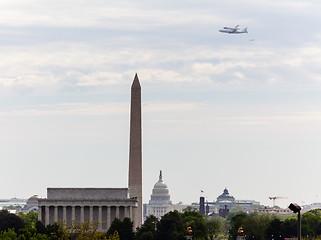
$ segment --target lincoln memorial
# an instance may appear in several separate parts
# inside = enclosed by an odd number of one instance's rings
[[[79,223],[87,221],[99,222],[101,225],[99,230],[103,231],[107,231],[111,223],[116,217],[122,219],[128,216],[133,222],[135,228],[141,225],[142,221],[142,160],[141,115],[141,87],[137,75],[136,73],[131,89],[131,103],[130,126],[129,163],[129,167],[128,188],[47,188],[47,198],[38,199],[38,220],[47,225],[59,221],[63,221],[70,226],[72,221]]]
[[[136,199],[130,199],[129,197],[127,188],[47,188],[47,199],[39,199],[38,202],[40,207],[38,211],[39,220],[45,224],[45,225],[60,221],[63,221],[70,225],[72,220],[78,223],[83,222],[87,220],[101,223],[100,230],[107,230],[115,217],[122,219],[127,216],[132,219],[133,209],[137,207],[138,203]]]

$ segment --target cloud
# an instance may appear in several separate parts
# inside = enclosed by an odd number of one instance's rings
[[[81,76],[80,76],[76,84],[78,86],[103,86],[114,85],[118,85],[122,82],[123,78],[122,79],[123,75],[119,73],[103,72],[96,72]]]
[[[140,74],[140,78],[143,79],[144,82],[148,82],[152,83],[166,85],[164,84],[183,83],[193,83],[202,82],[202,79],[191,76],[183,73],[179,71],[176,71],[164,69],[156,69],[158,68],[152,69],[146,69],[142,68],[137,71],[142,74]]]
[[[42,105],[24,106],[23,109],[12,109],[14,110],[0,112],[0,117],[12,117],[35,116],[57,116],[55,117],[64,116],[71,116],[88,115],[86,116],[95,115],[111,115],[128,114],[128,103],[110,103],[100,104],[78,103],[64,103],[62,104],[48,105],[44,104]]]
[[[116,115],[129,114],[129,102],[99,103],[91,103],[79,102],[77,103],[46,104],[20,106],[18,109],[12,109],[8,111],[4,111],[0,112],[0,117],[12,117],[35,116],[74,116],[109,115]],[[191,111],[196,110],[202,108],[203,104],[190,102],[191,103],[169,102],[144,102],[142,107],[144,114],[154,113],[157,112],[161,113],[166,112],[180,112]]]
[[[270,113],[266,116],[254,116],[256,115],[248,116],[242,116],[222,117],[218,117],[212,118],[208,121],[213,122],[218,122],[230,124],[235,125],[273,125],[283,123],[294,123],[298,124],[303,123],[319,123],[321,119],[321,111],[305,111],[301,112],[295,112],[287,114],[283,114],[275,115],[272,113]]]
[[[157,112],[181,112],[197,110],[203,107],[203,104],[199,103],[191,102],[186,102],[182,103],[176,102],[148,102],[146,103],[145,103],[143,108],[144,112],[148,113]]]
[[[196,20],[193,14],[193,9],[183,8],[181,6],[170,3],[159,5],[159,8],[155,8],[154,4],[151,4],[147,1],[136,2],[126,1],[116,1],[112,0],[107,2],[95,0],[91,1],[82,0],[60,1],[48,1],[30,0],[18,4],[8,1],[2,1],[1,5],[2,13],[0,18],[2,25],[19,27],[34,26],[61,27],[87,27],[104,28],[120,30],[121,29],[142,30],[151,29],[154,27],[161,27],[192,23]],[[200,15],[200,19],[204,19],[204,15]],[[166,4],[171,8],[165,8]]]
[[[313,89],[320,83],[319,76],[321,72],[319,68],[321,61],[320,55],[321,49],[317,47],[299,48],[294,53],[293,49],[266,49],[262,51],[258,48],[245,50],[235,48],[216,50],[210,47],[194,48],[187,50],[179,49],[175,52],[169,52],[165,53],[161,50],[139,49],[128,49],[120,51],[107,48],[101,49],[86,45],[56,45],[43,46],[39,49],[24,51],[20,49],[9,49],[1,48],[0,76],[0,89],[9,89],[20,92],[22,88],[32,89],[37,92],[37,87],[46,92],[59,93],[66,87],[75,89],[80,87],[84,90],[89,87],[104,87],[122,85],[126,84],[137,71],[143,82],[152,82],[164,86],[175,83],[180,84],[187,83],[186,88],[192,87],[196,84],[215,88],[237,86],[261,88],[272,87],[277,88],[290,81],[292,87],[300,86],[304,78],[305,87]],[[205,52],[209,53],[206,57]]]
[[[248,87],[259,87],[263,89],[267,86],[277,87],[290,80],[293,87],[301,84],[301,79],[305,80],[305,86],[312,89],[320,82],[318,77],[321,73],[318,66],[321,62],[320,54],[321,49],[317,47],[300,48],[295,51],[291,48],[279,49],[267,49],[253,48],[241,49],[233,48],[216,50],[210,47],[196,47],[188,49],[178,49],[174,52],[166,52],[166,55],[162,50],[138,49],[124,49],[120,51],[107,48],[101,49],[88,45],[51,44],[30,50],[1,48],[0,76],[0,88],[10,89],[33,88],[49,88],[44,92],[53,91],[59,92],[65,87],[77,88],[113,86],[122,85],[132,78],[135,72],[138,72],[141,79],[146,82],[154,82],[162,85],[176,83],[201,84],[205,86],[225,87],[234,85]]]
[[[232,61],[223,61],[217,64],[209,63],[197,63],[193,64],[193,68],[197,73],[204,74],[211,74],[218,75],[232,71],[238,68],[247,69],[252,68],[252,69],[256,67],[257,65],[253,63],[249,63],[245,61],[234,61],[230,60]]]
[[[304,82],[305,89],[313,89],[320,86],[320,77],[321,49],[318,42],[308,36],[308,41],[303,39],[300,47],[288,44],[290,37],[279,39],[275,31],[282,30],[284,35],[294,31],[283,31],[297,25],[291,22],[292,10],[304,17],[310,10],[321,8],[317,1],[273,1],[261,0],[257,2],[245,1],[241,4],[237,4],[231,14],[229,4],[224,2],[202,1],[205,5],[191,1],[165,2],[154,4],[147,1],[130,2],[125,1],[50,1],[29,0],[19,4],[11,1],[1,1],[0,6],[3,12],[0,16],[0,21],[3,26],[4,39],[14,39],[14,41],[2,41],[3,45],[0,49],[0,91],[7,94],[25,92],[29,94],[60,94],[65,92],[90,91],[95,88],[103,91],[112,87],[123,85],[137,72],[143,81],[156,84],[160,88],[167,88],[171,86],[183,86],[187,89],[195,89],[195,85],[205,89],[225,90],[256,89],[281,89],[290,82],[290,89],[299,89]],[[254,33],[248,37],[257,36],[256,42],[249,44],[247,36],[221,35],[217,30],[224,21],[228,24],[236,20],[235,24],[250,23]],[[287,20],[279,23],[278,27],[268,24],[281,16]],[[276,9],[279,11],[272,17],[261,15]],[[256,18],[256,14],[261,14],[260,18]],[[316,33],[318,41],[320,36]]]
[[[321,122],[321,110],[299,111],[293,110],[286,113],[278,113],[272,109],[266,111],[263,116],[254,109],[246,113],[244,111],[238,112],[238,106],[230,107],[218,107],[212,104],[196,102],[171,102],[159,101],[154,102],[144,101],[143,107],[144,123],[171,124],[185,124],[199,126],[253,126],[279,126],[292,124],[296,125],[307,124],[313,126]],[[77,103],[45,104],[20,106],[14,109],[4,110],[0,112],[1,121],[5,121],[12,118],[33,117],[49,117],[54,119],[61,117],[108,116],[115,116],[129,115],[129,102],[99,103],[91,103],[79,102]]]
[[[66,27],[70,26],[77,27],[93,27],[103,23],[103,21],[110,16],[116,16],[115,12],[117,12],[119,17],[125,17],[118,11],[121,7],[115,2],[107,7],[107,3],[103,4],[99,1],[82,1],[84,0],[76,1],[47,1],[45,2],[37,0],[31,0],[18,3],[10,1],[2,1],[1,5],[2,13],[0,18],[2,25],[11,26],[45,26],[49,27],[56,26]],[[116,5],[116,8],[111,6]]]

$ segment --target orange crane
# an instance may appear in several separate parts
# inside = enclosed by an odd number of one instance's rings
[[[273,209],[275,206],[275,200],[277,199],[288,198],[286,197],[282,197],[276,196],[274,197],[269,197],[270,200],[273,200]]]

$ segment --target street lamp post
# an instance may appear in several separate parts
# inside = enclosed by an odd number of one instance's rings
[[[192,229],[189,225],[187,228],[187,234],[186,239],[188,240],[192,240],[193,236],[192,235]]]
[[[298,225],[297,234],[298,236],[297,235],[298,240],[301,240],[301,217],[300,212],[301,208],[298,204],[294,203],[291,203],[288,208],[294,212],[294,213],[298,213]]]

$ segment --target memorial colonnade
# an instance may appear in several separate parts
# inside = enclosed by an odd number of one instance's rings
[[[87,221],[100,223],[99,230],[106,230],[110,227],[111,223],[116,217],[121,219],[121,220],[127,217],[131,219],[133,218],[133,208],[135,205],[132,201],[127,203],[122,201],[122,202],[117,203],[114,201],[110,204],[102,202],[84,201],[73,201],[69,203],[65,201],[63,202],[58,202],[51,201],[43,204],[39,209],[38,220],[44,223],[45,225],[52,224],[55,222],[65,222],[69,227],[72,221],[79,223],[77,224],[82,223]]]

